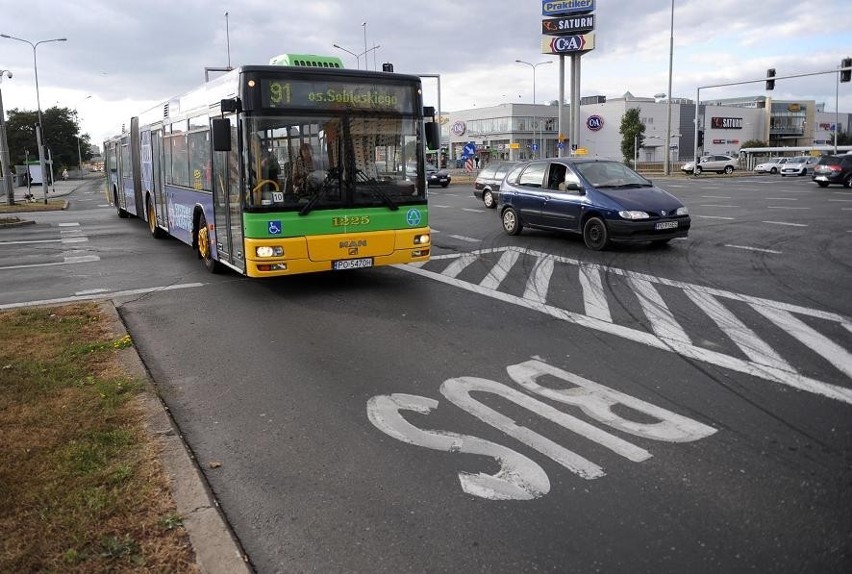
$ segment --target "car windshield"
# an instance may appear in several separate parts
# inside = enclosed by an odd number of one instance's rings
[[[791,159],[788,163],[804,163],[806,162],[808,158],[806,157],[796,157]]]
[[[621,163],[612,161],[595,161],[593,162],[584,162],[575,164],[576,169],[589,184],[597,188],[608,187],[649,187],[653,185],[646,179],[631,169]]]

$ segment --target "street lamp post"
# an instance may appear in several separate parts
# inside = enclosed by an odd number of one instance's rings
[[[12,180],[11,163],[5,125],[5,118],[2,100],[2,93],[0,93],[0,178],[2,178],[8,205],[14,205],[14,189]],[[11,79],[13,74],[8,70],[0,70],[0,83],[2,83],[2,79],[4,75]]]
[[[536,64],[518,59],[516,59],[515,62],[527,65],[531,67],[533,71],[533,104],[537,103],[536,102],[536,68],[541,65],[547,64],[551,64],[553,61],[545,61],[536,63]]]
[[[533,71],[533,104],[536,105],[536,69],[539,65],[550,64],[553,62],[551,61],[545,61],[539,62],[534,64],[530,62],[518,59],[516,59],[515,62],[527,65],[531,67]],[[533,129],[535,135],[535,131],[538,118],[536,113],[534,116]],[[545,150],[541,150],[542,155]],[[543,144],[543,135],[541,144]],[[534,141],[536,138],[534,134]]]
[[[34,43],[28,40],[0,33],[0,37],[23,42],[28,44],[32,47],[33,53],[34,73],[37,101],[38,119],[38,123],[36,127],[36,132],[40,166],[42,177],[42,186],[44,193],[44,203],[47,204],[47,179],[45,173],[45,165],[44,148],[42,140],[42,114],[40,105],[40,101],[37,66],[37,48],[40,44],[52,42],[62,42],[67,41],[67,38],[58,38],[41,40]]]
[[[91,93],[75,103],[74,106],[74,110],[75,120],[77,124],[77,132],[78,132],[76,136],[77,140],[78,154],[78,177],[83,178],[82,167],[82,161],[80,139],[80,131],[79,118],[77,108],[81,102],[91,98]]]
[[[371,48],[370,48],[359,54],[357,54],[337,44],[333,44],[333,48],[334,47],[348,53],[349,54],[356,58],[356,68],[360,70],[360,59],[363,55],[365,58],[365,70],[368,69],[367,62],[368,62],[367,55],[368,53],[380,49],[381,45],[375,45]]]
[[[669,52],[669,64],[668,87],[667,115],[666,132],[666,145],[667,147],[664,162],[664,175],[670,175],[671,137],[671,117],[672,83],[673,44],[674,7],[674,0],[671,0],[671,7],[670,41]]]

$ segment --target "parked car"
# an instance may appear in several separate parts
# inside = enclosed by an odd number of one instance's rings
[[[481,199],[486,207],[492,209],[497,207],[497,196],[500,189],[500,185],[508,171],[517,164],[517,162],[493,161],[485,166],[479,173],[474,182],[474,195],[477,199]]]
[[[504,180],[499,193],[499,212],[504,230],[508,235],[518,235],[524,227],[574,232],[582,235],[585,245],[592,250],[603,250],[612,242],[650,242],[654,244],[665,244],[675,237],[687,237],[691,222],[687,208],[676,197],[657,187],[650,181],[618,161],[580,158],[556,158],[525,162],[512,169]]]
[[[704,171],[712,171],[720,174],[722,173],[731,174],[737,167],[737,160],[731,157],[722,155],[707,155],[699,158],[697,167],[693,167],[694,162],[687,162],[681,167],[681,171],[688,173],[694,173],[696,176]]]
[[[788,162],[783,165],[780,170],[782,177],[789,176],[805,176],[813,172],[820,158],[813,156],[798,156],[788,160]]]
[[[777,158],[770,158],[763,162],[755,166],[754,171],[757,173],[764,173],[777,174],[782,166],[787,163],[787,158],[779,157]]]
[[[439,185],[445,189],[451,182],[451,176],[447,170],[439,169],[430,165],[426,165],[426,177],[428,186],[431,187]]]
[[[847,188],[852,188],[852,152],[842,155],[830,155],[821,157],[815,169],[812,178],[820,187],[828,187],[829,184],[841,184]]]

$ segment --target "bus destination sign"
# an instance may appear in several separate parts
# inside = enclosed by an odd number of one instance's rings
[[[408,86],[373,84],[354,82],[318,80],[274,79],[260,79],[261,106],[271,108],[333,109],[348,109],[411,113],[414,109],[413,95],[414,89]]]

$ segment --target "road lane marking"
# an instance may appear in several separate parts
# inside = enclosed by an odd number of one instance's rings
[[[527,256],[579,267],[583,264],[577,260],[517,247],[497,247],[464,254],[450,254],[435,256],[430,262],[414,265],[401,265],[397,268],[478,294],[536,311],[567,322],[616,336],[657,349],[669,351],[686,357],[815,394],[852,404],[852,388],[824,382],[802,374],[772,351],[764,360],[752,360],[764,345],[751,330],[741,330],[735,335],[739,325],[715,306],[709,309],[709,315],[717,324],[724,325],[722,332],[740,348],[748,359],[727,355],[721,352],[698,346],[678,335],[677,330],[672,330],[670,318],[662,317],[670,323],[657,329],[667,337],[604,320],[605,315],[593,316],[553,306],[540,299],[547,293],[545,284],[539,285],[533,290],[541,296],[533,298],[522,297],[483,287],[473,282],[457,279],[458,275],[473,264],[480,263],[471,270],[478,271],[489,258],[506,250],[515,250]],[[811,319],[836,323],[852,333],[852,320],[842,315],[805,307],[657,277],[616,268],[604,268],[606,273],[684,290],[692,289],[721,300],[732,300],[753,306],[786,312],[790,315],[801,315]],[[797,340],[819,353],[833,353],[840,346],[815,332],[799,328]],[[827,361],[845,374],[848,367],[846,358],[836,359]],[[439,272],[430,269],[443,260],[451,262],[444,270]],[[646,296],[647,304],[652,304],[652,296]],[[763,316],[771,322],[778,318]],[[757,249],[743,246],[732,246],[747,249]],[[745,351],[747,347],[758,351]],[[653,321],[661,320],[655,316]]]
[[[475,243],[479,243],[482,241],[479,239],[465,236],[457,235],[449,235],[450,238],[452,238],[468,242]]]
[[[722,216],[699,215],[693,215],[693,217],[703,218],[708,219],[732,220],[736,219],[734,217]]]
[[[706,195],[700,196],[704,198],[721,199],[730,199],[733,197],[731,196],[722,196]]]
[[[486,276],[480,283],[480,287],[488,288],[496,290],[508,274],[512,267],[519,258],[521,254],[515,251],[504,251],[501,255],[498,263],[491,268]]]
[[[549,285],[555,265],[553,259],[549,258],[542,258],[537,260],[533,271],[528,278],[524,294],[524,298],[541,302],[545,302]]]
[[[777,225],[789,226],[800,227],[808,227],[808,225],[806,224],[786,222],[772,221],[762,221],[762,223]]]
[[[782,251],[745,246],[726,244],[725,247],[735,248],[740,249],[752,251],[759,252],[774,254],[782,254]]]
[[[111,299],[111,298],[131,296],[182,289],[202,287],[206,285],[205,283],[190,283],[138,289],[106,292],[100,293],[84,294],[67,297],[52,299],[36,300],[17,303],[5,304],[0,304],[0,310],[12,309],[26,307],[52,305],[58,305],[82,301]]]
[[[722,208],[737,208],[741,207],[736,205],[714,204],[706,204],[702,205],[699,205],[699,207]]]
[[[101,259],[97,256],[66,256],[62,261],[58,261],[46,263],[30,264],[7,266],[0,267],[0,271],[19,269],[32,268],[47,267],[64,265],[86,263],[98,261]]]
[[[767,206],[767,209],[791,210],[809,210],[812,208],[808,207],[800,207],[778,206]]]
[[[691,340],[676,320],[657,290],[652,283],[646,280],[630,277],[628,280],[637,295],[642,310],[651,323],[652,329],[657,336],[662,339],[679,341],[691,345]]]
[[[798,198],[784,198],[772,197],[763,198],[766,200],[772,200],[791,201],[798,201]]]
[[[602,271],[598,266],[580,264],[579,269],[579,279],[583,293],[585,313],[588,315],[607,322],[612,322],[611,314],[604,290],[603,286]]]

